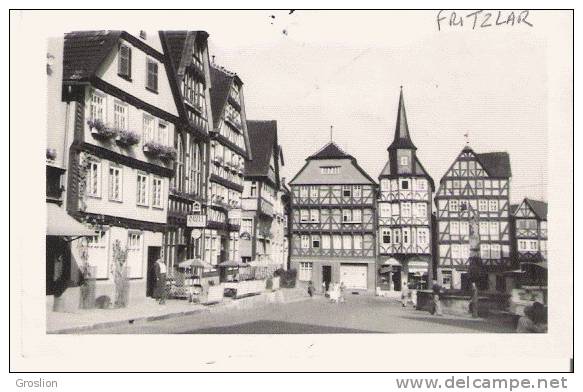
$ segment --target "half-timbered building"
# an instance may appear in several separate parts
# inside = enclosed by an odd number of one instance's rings
[[[266,262],[274,262],[280,259],[274,255],[274,251],[279,249],[279,244],[284,241],[281,237],[284,233],[279,227],[277,222],[281,218],[282,207],[276,210],[281,184],[279,173],[283,162],[282,147],[278,144],[277,129],[277,121],[247,121],[252,159],[246,159],[245,164],[245,179],[242,197],[242,211],[240,235],[240,254],[243,262],[255,261]],[[275,250],[273,245],[277,245]]]
[[[512,219],[513,241],[513,253],[517,261],[521,263],[524,262],[539,263],[547,260],[547,210],[548,206],[546,202],[527,198],[524,198],[522,202],[513,209]]]
[[[241,215],[241,197],[243,189],[245,159],[249,158],[248,149],[248,140],[243,90],[243,83],[238,75],[212,63],[211,72],[211,100],[213,112],[213,126],[211,130],[210,155],[209,202],[207,230],[205,234],[205,242],[207,246],[206,261],[215,264],[227,261],[239,262],[241,260],[239,235]]]
[[[181,121],[180,125],[176,130],[173,142],[176,152],[176,158],[168,195],[168,223],[164,237],[164,258],[170,270],[186,259],[196,258],[201,259],[205,256],[204,232],[206,228],[208,171],[208,157],[209,129],[212,118],[210,99],[210,66],[207,41],[209,35],[203,31],[161,31],[160,35],[165,54],[176,103]],[[205,271],[205,277],[212,275],[211,271]]]
[[[427,288],[432,271],[431,221],[432,211],[432,193],[434,189],[434,183],[417,156],[417,149],[410,136],[407,120],[402,89],[399,100],[395,133],[393,141],[388,148],[388,161],[379,176],[380,187],[377,203],[379,268],[378,286],[383,291],[400,291],[403,284],[420,289]]]
[[[167,198],[176,152],[174,148],[174,129],[180,120],[167,71],[166,62],[159,35],[143,32],[133,34],[123,31],[87,31],[65,34],[63,50],[62,101],[66,103],[65,128],[71,133],[65,143],[71,143],[68,153],[67,208],[68,213],[91,226],[97,233],[89,239],[86,251],[71,249],[80,269],[97,279],[96,295],[113,298],[115,274],[124,274],[129,280],[130,303],[145,299],[150,275],[148,265],[160,257],[167,217]]]
[[[297,269],[299,281],[312,281],[316,288],[321,289],[332,283],[343,283],[348,289],[374,291],[376,278],[375,260],[376,256],[375,233],[375,201],[376,183],[358,164],[355,158],[342,150],[336,143],[330,142],[319,151],[306,159],[306,163],[290,182],[291,192],[291,216],[292,238],[290,267]]]
[[[509,155],[505,152],[477,153],[466,145],[440,181],[440,185],[435,197],[437,209],[437,222],[438,264],[437,272],[438,282],[446,288],[469,289],[471,285],[469,270],[471,222],[476,222],[479,230],[479,264],[480,278],[478,285],[481,290],[504,290],[504,279],[502,272],[512,267],[510,249],[510,219],[509,200],[511,171]]]

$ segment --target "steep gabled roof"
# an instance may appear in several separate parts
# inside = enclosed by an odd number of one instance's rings
[[[318,151],[307,158],[306,160],[321,159],[353,159],[353,157],[344,151],[335,143],[331,141],[323,147]]]
[[[518,208],[519,208],[520,204],[510,204],[509,211],[511,215],[514,215]]]
[[[218,127],[226,103],[230,92],[231,85],[235,79],[235,75],[213,65],[210,67],[211,83],[211,104],[213,115],[213,123],[215,128]]]
[[[397,120],[395,129],[394,140],[388,148],[388,150],[403,149],[411,149],[416,150],[416,148],[412,141],[410,137],[407,120],[402,88],[401,88],[399,100]]]
[[[415,176],[422,176],[427,178],[430,183],[433,192],[435,187],[434,182],[431,176],[427,172],[421,163],[418,157],[415,156],[412,175]],[[396,176],[398,173],[391,173],[391,161],[389,160],[384,167],[381,172],[378,178]],[[408,176],[405,173],[403,176],[404,177]]]
[[[265,121],[257,121],[247,120],[247,129],[249,137],[252,157],[252,160],[245,160],[245,176],[254,177],[259,177],[268,175],[272,155],[279,154],[279,147],[277,143],[277,121],[273,120]],[[278,164],[276,158],[276,166]]]
[[[508,152],[491,152],[489,153],[475,154],[489,176],[493,177],[497,177],[508,178],[512,176],[511,172],[510,159]]]
[[[121,35],[122,31],[87,31],[73,32],[65,34],[63,58],[63,81],[85,81],[94,75],[100,65],[113,48],[118,41]]]
[[[547,220],[547,215],[548,205],[546,202],[525,198],[525,202],[531,207],[532,211],[536,214],[539,219],[543,220]]]

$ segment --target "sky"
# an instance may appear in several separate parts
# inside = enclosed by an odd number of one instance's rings
[[[410,133],[420,160],[437,184],[466,143],[464,134],[469,133],[469,144],[476,152],[507,151],[510,155],[512,169],[511,202],[519,202],[524,196],[546,200],[547,164],[547,83],[545,40],[543,33],[537,29],[537,14],[531,15],[533,26],[496,26],[488,29],[472,30],[470,26],[454,28],[442,25],[438,32],[436,21],[437,12],[363,12],[257,11],[238,13],[223,13],[221,18],[200,14],[201,23],[210,35],[209,46],[215,62],[238,74],[243,81],[247,118],[255,120],[277,119],[279,143],[283,146],[285,165],[281,173],[288,181],[301,169],[307,156],[318,150],[330,140],[330,125],[334,127],[333,140],[356,159],[373,178],[377,178],[388,157],[387,148],[394,136],[400,85],[403,89]]]

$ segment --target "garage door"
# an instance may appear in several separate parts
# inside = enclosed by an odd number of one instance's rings
[[[340,279],[344,284],[347,288],[354,289],[367,289],[367,265],[352,265],[342,264],[340,267]]]

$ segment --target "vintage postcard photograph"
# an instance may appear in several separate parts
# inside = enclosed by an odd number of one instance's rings
[[[18,333],[26,336],[28,328],[39,332],[19,349],[51,357],[55,342],[120,342],[115,335],[138,336],[140,342],[183,342],[195,346],[205,338],[246,344],[264,337],[325,346],[308,362],[355,346],[398,361],[405,350],[413,359],[415,352],[454,349],[510,371],[527,366],[512,358],[534,358],[529,349],[547,354],[551,370],[572,367],[573,157],[573,12],[544,10],[309,11],[31,11],[11,14],[11,41],[25,43],[33,39],[41,95],[34,110],[40,125],[33,129],[44,157],[27,158],[39,176],[34,196],[11,194],[15,205],[29,197],[39,212],[33,275],[20,268],[27,243],[17,239],[11,255],[11,285],[29,287],[18,319]],[[11,144],[11,156],[30,154],[25,144]],[[52,26],[34,26],[42,18],[64,19]],[[200,361],[209,356],[210,339],[201,347]],[[369,370],[391,371],[379,361]],[[178,370],[198,370],[198,364],[178,366]],[[500,364],[492,344],[500,342]],[[10,105],[26,105],[15,96]]]

